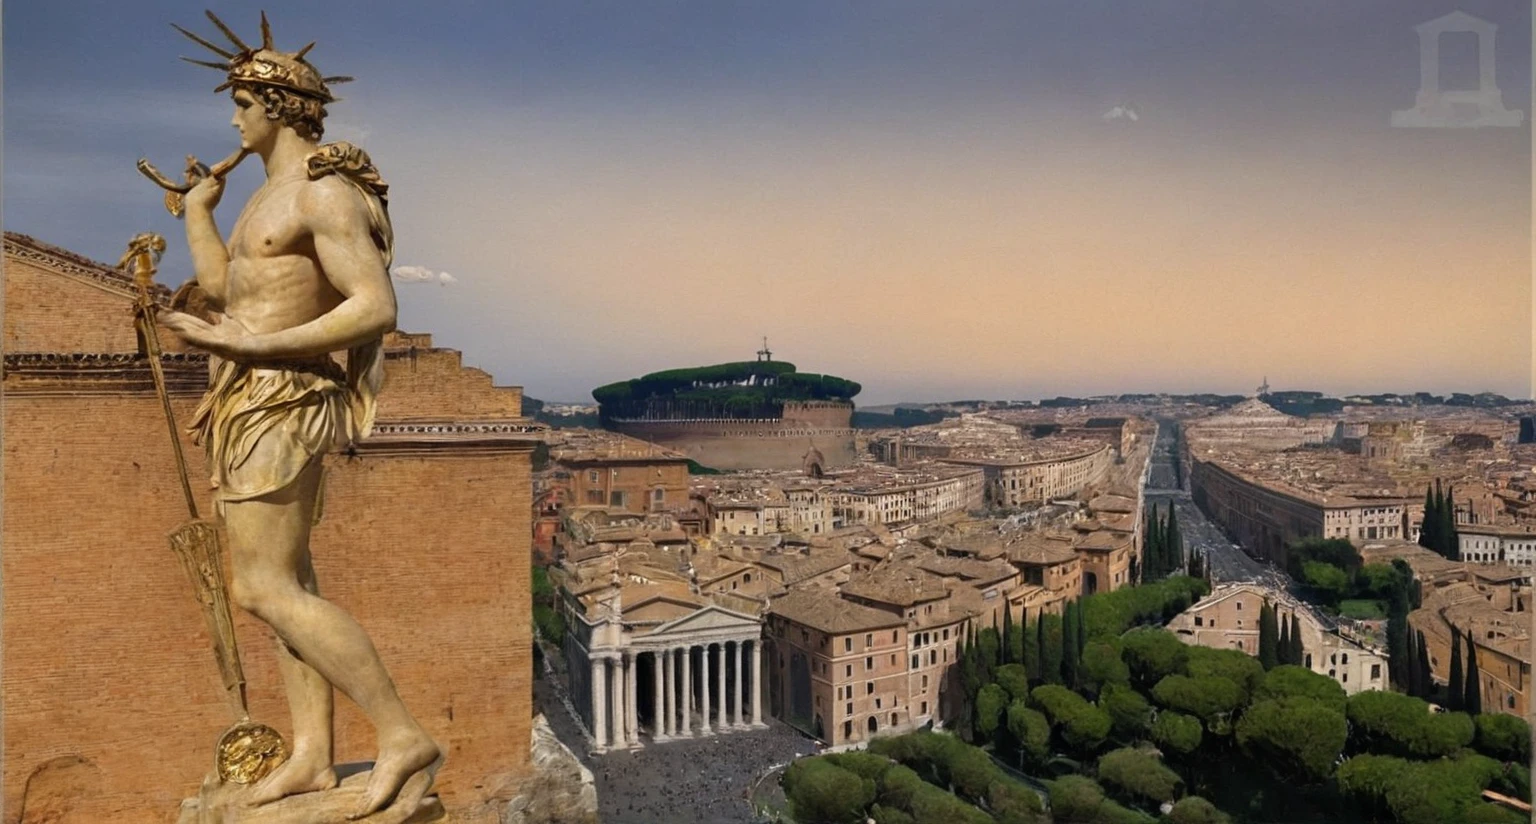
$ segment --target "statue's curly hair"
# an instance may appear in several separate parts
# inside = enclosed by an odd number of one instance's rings
[[[322,138],[324,131],[323,121],[327,114],[323,104],[319,99],[280,88],[256,83],[236,82],[231,88],[231,95],[237,90],[244,90],[253,95],[264,108],[266,117],[294,129],[301,137],[317,141]]]

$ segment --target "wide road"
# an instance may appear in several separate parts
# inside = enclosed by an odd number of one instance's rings
[[[1187,556],[1202,552],[1209,563],[1213,581],[1219,583],[1240,582],[1259,583],[1284,591],[1290,591],[1293,581],[1282,571],[1252,558],[1222,532],[1194,503],[1189,492],[1176,486],[1174,446],[1179,422],[1161,419],[1152,455],[1152,465],[1144,492],[1147,507],[1157,506],[1159,513],[1165,513],[1172,502]]]

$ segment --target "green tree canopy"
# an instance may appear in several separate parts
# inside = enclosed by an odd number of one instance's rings
[[[1247,703],[1258,688],[1266,679],[1266,672],[1258,659],[1240,650],[1234,649],[1218,649],[1200,646],[1189,646],[1186,673],[1193,677],[1222,677],[1239,686],[1243,694],[1242,702]]]
[[[874,782],[821,758],[795,760],[786,771],[783,781],[786,796],[795,819],[806,824],[862,824],[868,806],[874,801],[876,790]]]
[[[1051,725],[1043,714],[1029,707],[1026,700],[1020,699],[1010,704],[1007,714],[1007,728],[1012,738],[1019,746],[1021,764],[1042,764],[1050,753]]]
[[[1172,802],[1182,794],[1183,780],[1154,755],[1131,748],[1123,748],[1107,753],[1098,760],[1098,771],[1099,779],[1103,785],[1114,788],[1124,795],[1139,801]]]
[[[1413,758],[1430,759],[1447,756],[1470,744],[1474,737],[1474,726],[1470,717],[1463,713],[1431,713],[1426,701],[1398,693],[1382,691],[1366,691],[1349,697],[1346,707],[1354,748],[1359,751]]]
[[[1198,796],[1190,796],[1177,801],[1167,817],[1168,824],[1231,824],[1231,818],[1207,800]]]
[[[1131,741],[1145,734],[1152,719],[1152,709],[1146,698],[1126,685],[1109,684],[1098,696],[1098,706],[1111,717],[1113,731],[1123,740]]]
[[[1143,628],[1125,634],[1121,640],[1124,659],[1129,668],[1134,685],[1146,690],[1168,676],[1185,672],[1190,648],[1169,631],[1159,628]]]
[[[1201,723],[1197,718],[1172,711],[1165,710],[1158,713],[1151,727],[1151,738],[1164,751],[1183,756],[1193,753],[1199,748],[1203,738],[1203,731]]]
[[[1503,713],[1487,713],[1476,716],[1474,745],[1479,752],[1496,759],[1526,764],[1530,759],[1531,732],[1528,723],[1520,717]]]
[[[1210,725],[1231,714],[1243,706],[1245,696],[1241,688],[1228,679],[1220,677],[1204,677],[1196,678],[1180,675],[1171,675],[1158,682],[1153,691],[1153,697],[1162,706],[1197,717]]]
[[[1343,750],[1348,732],[1344,714],[1315,699],[1303,697],[1263,700],[1251,706],[1237,723],[1237,742],[1250,756],[1267,765],[1282,777],[1309,782],[1322,780],[1332,773],[1335,761]]]
[[[1122,654],[1118,640],[1098,640],[1088,642],[1083,652],[1083,661],[1081,671],[1084,688],[1090,692],[1096,692],[1111,684],[1128,684],[1130,680],[1130,670],[1122,659]]]
[[[1341,712],[1345,710],[1347,696],[1342,686],[1332,679],[1301,666],[1282,665],[1265,674],[1263,681],[1253,695],[1255,701],[1293,697],[1309,697],[1320,701],[1326,705]]]

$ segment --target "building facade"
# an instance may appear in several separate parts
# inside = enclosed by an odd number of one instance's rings
[[[1251,584],[1220,585],[1209,595],[1169,622],[1166,628],[1186,643],[1218,649],[1237,649],[1254,656],[1259,655],[1260,613],[1266,602],[1275,608],[1278,626],[1298,618],[1304,655],[1303,666],[1338,682],[1347,694],[1388,689],[1388,658],[1385,651],[1368,647],[1329,628],[1307,607],[1286,594]]]

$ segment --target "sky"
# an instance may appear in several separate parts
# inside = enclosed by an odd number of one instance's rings
[[[1517,0],[1039,0],[1035,2],[634,0],[558,3],[269,0],[265,5],[279,49],[319,42],[307,57],[324,73],[358,78],[336,88],[325,137],[365,147],[390,185],[399,277],[400,327],[464,352],[464,361],[547,401],[589,401],[592,387],[662,369],[753,358],[765,335],[776,359],[862,382],[861,405],[968,398],[1023,399],[1129,392],[1251,392],[1265,377],[1276,390],[1532,393],[1531,5]],[[171,171],[191,152],[211,163],[238,147],[219,73],[175,59],[210,56],[170,29],[172,21],[214,39],[202,3],[9,0],[3,5],[3,226],[100,260],[115,260],[132,234],[152,229],[171,239],[160,279],[174,286],[191,275],[183,231],[133,165],[142,156]],[[1392,111],[1413,108],[1421,77],[1417,25],[1458,9],[1497,25],[1493,60],[1504,107],[1525,113],[1520,126],[1471,129],[1393,128]],[[1442,37],[1442,87],[1475,88],[1479,50],[1471,33]],[[225,231],[263,176],[257,162],[235,171],[217,214]],[[257,5],[210,4],[246,41],[260,41]]]

